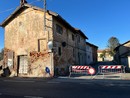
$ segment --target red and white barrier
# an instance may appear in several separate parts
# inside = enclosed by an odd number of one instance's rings
[[[122,65],[101,65],[100,67],[99,65],[98,72],[101,73],[125,73],[125,67]]]
[[[104,69],[121,69],[123,67],[120,65],[112,66],[104,65],[106,66],[102,65],[101,68]]]
[[[87,70],[91,67],[89,66],[72,66],[72,69],[83,70]]]
[[[125,66],[121,65],[100,65],[98,68],[98,73],[96,74],[102,74],[104,79],[105,75],[115,74],[113,75],[121,73],[125,73]],[[121,74],[120,77],[121,79]]]
[[[70,66],[69,70],[70,74],[71,77],[71,74],[87,74],[85,75],[89,74],[91,75],[95,74],[95,69],[90,66],[85,66],[73,65],[75,66]]]

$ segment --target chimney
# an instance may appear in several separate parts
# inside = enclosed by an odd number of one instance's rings
[[[26,3],[28,2],[25,0],[20,0],[20,6],[22,6]]]

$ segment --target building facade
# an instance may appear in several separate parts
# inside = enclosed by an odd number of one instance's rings
[[[113,55],[112,57],[109,53],[109,49],[105,49],[103,50],[98,50],[98,61],[112,61],[113,59]]]
[[[114,57],[114,61],[119,64],[121,64],[125,66],[126,66],[127,70],[128,69],[130,68],[130,41],[128,41],[124,43],[115,48],[116,53]]]
[[[97,51],[98,47],[88,42],[86,42],[86,62],[87,64],[91,64],[97,62]]]
[[[86,63],[89,64],[93,63],[93,55],[92,48],[90,43],[86,42]]]
[[[46,14],[44,9],[27,4],[23,4],[23,5],[18,7],[1,25],[5,30],[4,59],[4,67],[9,67],[10,71],[12,72],[12,76],[29,77],[47,77],[54,76],[54,74],[59,75],[64,75],[68,73],[68,69],[70,65],[78,64],[79,65],[83,65],[87,62],[85,61],[86,55],[85,56],[86,51],[86,44],[85,42],[87,38],[84,33],[80,30],[73,27],[67,22],[59,15],[58,14],[51,11],[46,11]],[[44,14],[46,17],[45,21],[44,19]]]
[[[92,46],[92,51],[93,59],[93,63],[96,63],[97,61],[97,54],[98,46],[91,44]]]

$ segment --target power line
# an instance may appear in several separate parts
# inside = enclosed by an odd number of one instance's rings
[[[11,8],[0,12],[0,14],[10,11],[15,9],[16,8]],[[32,4],[36,2],[42,1],[44,0],[37,0],[33,1],[27,4]]]
[[[44,0],[37,0],[33,1],[27,4],[31,4],[37,2],[42,1]]]
[[[0,14],[10,11],[16,8],[11,8],[0,12]]]

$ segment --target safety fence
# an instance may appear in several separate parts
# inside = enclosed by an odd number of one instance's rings
[[[98,74],[103,75],[103,78],[106,78],[104,77],[108,75],[109,77],[112,76],[114,77],[119,76],[121,79],[122,77],[122,73],[125,73],[125,66],[121,65],[100,65],[98,68],[98,72],[95,76]]]
[[[80,66],[76,65],[74,66],[70,66],[69,69],[70,75],[68,76],[71,76],[73,74],[80,74],[91,75],[95,74],[95,69],[93,67],[84,65],[85,66],[82,66],[78,65]]]

